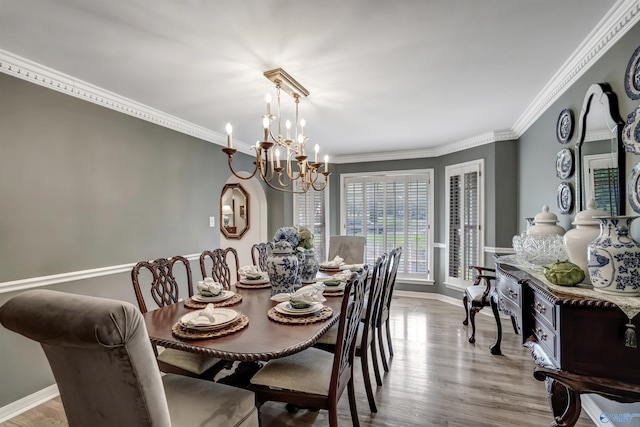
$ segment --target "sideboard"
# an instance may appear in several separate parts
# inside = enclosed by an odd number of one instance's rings
[[[523,269],[502,263],[496,257],[496,290],[494,295],[502,312],[511,316],[524,346],[528,347],[537,366],[534,370],[534,378],[545,382],[554,420],[550,426],[573,426],[581,413],[581,393],[595,393],[619,402],[629,402],[640,401],[640,349],[625,346],[625,332],[630,328],[640,331],[640,316],[629,319],[617,305],[607,300],[566,294],[550,289],[545,280]]]

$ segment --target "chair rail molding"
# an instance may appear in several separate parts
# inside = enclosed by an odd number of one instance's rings
[[[50,286],[56,284],[82,280],[98,277],[123,273],[129,273],[136,264],[136,262],[132,263],[110,266],[64,273],[30,278],[4,282],[0,282],[0,294],[25,290],[38,287]],[[184,255],[189,261],[199,261],[200,253],[196,254]]]

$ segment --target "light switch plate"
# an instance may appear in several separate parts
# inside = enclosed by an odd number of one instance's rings
[[[209,226],[211,227],[215,227],[215,218],[216,217],[212,216],[210,217],[209,218]]]

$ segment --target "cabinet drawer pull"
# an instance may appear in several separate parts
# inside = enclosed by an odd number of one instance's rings
[[[535,329],[538,334],[540,334],[540,338],[543,340],[546,340],[547,336],[548,335],[541,330],[543,329],[539,327]]]
[[[534,304],[534,308],[537,309],[535,310],[542,314],[543,313],[546,311],[546,307],[543,306],[543,305],[536,301]]]
[[[507,289],[507,290],[510,296],[514,298],[517,298],[518,294],[518,293],[514,291],[510,288]]]

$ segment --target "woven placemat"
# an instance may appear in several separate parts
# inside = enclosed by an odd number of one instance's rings
[[[186,328],[179,323],[174,324],[172,328],[172,333],[179,338],[188,339],[208,339],[221,337],[229,335],[244,329],[249,323],[249,318],[245,315],[241,315],[239,319],[228,326],[221,329],[209,331],[199,331]]]
[[[325,288],[325,291],[323,292],[323,296],[328,297],[339,297],[344,295],[344,290],[339,291],[335,292],[327,292]]]
[[[329,319],[333,314],[333,309],[324,305],[321,310],[315,313],[305,316],[288,316],[279,312],[273,307],[268,310],[267,314],[270,319],[279,323],[301,325],[315,323]]]
[[[242,296],[239,294],[234,294],[233,296],[226,300],[218,302],[212,302],[214,305],[214,307],[226,307],[238,304],[242,301]],[[197,309],[203,309],[207,307],[208,302],[204,302],[196,301],[191,298],[187,298],[184,302],[185,307]]]
[[[247,284],[239,281],[235,284],[236,288],[247,289],[260,289],[269,288],[272,286],[269,282],[261,284]]]

